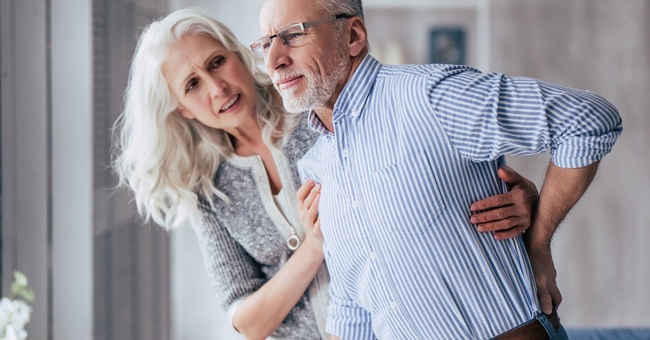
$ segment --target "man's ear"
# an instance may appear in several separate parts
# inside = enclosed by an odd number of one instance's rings
[[[347,24],[347,28],[349,33],[349,37],[348,46],[350,56],[355,57],[364,51],[367,45],[367,31],[365,25],[365,23],[361,17],[356,16],[351,18],[350,18]]]
[[[177,109],[177,112],[183,117],[187,119],[195,119],[195,116],[188,110],[181,105],[179,105]]]

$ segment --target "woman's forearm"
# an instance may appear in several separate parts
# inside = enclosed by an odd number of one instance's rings
[[[287,262],[278,272],[275,276],[243,301],[235,313],[233,320],[233,326],[248,339],[264,339],[272,334],[286,317],[303,295],[318,271],[323,261],[322,249],[319,243],[307,241],[301,245]]]

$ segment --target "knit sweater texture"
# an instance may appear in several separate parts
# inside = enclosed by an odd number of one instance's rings
[[[305,233],[299,218],[296,191],[301,185],[296,163],[318,138],[318,134],[307,127],[305,123],[301,123],[285,141],[281,151],[277,148],[270,148],[280,174],[283,187],[282,192],[290,203],[290,209],[284,215],[274,202],[267,174],[261,159],[257,156],[245,157],[234,155],[220,164],[214,177],[214,185],[229,197],[230,203],[216,197],[212,198],[215,209],[212,209],[204,197],[199,197],[199,208],[201,212],[201,219],[193,223],[208,274],[215,292],[223,308],[227,310],[233,303],[255,292],[276,274],[293,254],[287,245],[287,239],[295,232],[300,239],[304,240]],[[272,339],[328,339],[324,330],[328,298],[328,275],[324,263],[307,290],[272,336]]]

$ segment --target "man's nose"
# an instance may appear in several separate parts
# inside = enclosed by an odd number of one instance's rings
[[[289,46],[284,45],[280,39],[277,37],[271,40],[271,43],[264,58],[266,66],[269,72],[276,69],[287,66],[290,62],[290,58],[288,56]]]

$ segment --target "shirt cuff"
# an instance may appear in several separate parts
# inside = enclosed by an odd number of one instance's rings
[[[563,168],[578,168],[587,166],[601,159],[610,152],[616,140],[620,133],[614,132],[602,136],[588,137],[575,137],[562,142],[556,149],[551,149],[551,155],[553,163],[557,166]]]

